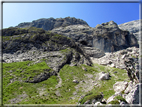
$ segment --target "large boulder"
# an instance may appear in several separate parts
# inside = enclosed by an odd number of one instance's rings
[[[100,73],[99,73],[97,77],[99,81],[100,80],[109,80],[110,78],[110,77],[109,73],[102,72]]]
[[[141,84],[140,83],[136,85],[135,86],[125,98],[128,103],[131,104],[139,104],[141,102],[139,101],[140,99],[139,100],[140,96],[142,96],[142,94],[140,94],[140,93],[142,90],[142,89],[142,88],[139,87],[141,87]],[[141,88],[141,91],[140,92],[139,88],[140,90]]]
[[[118,82],[116,82],[113,86],[114,91],[117,92],[121,92],[125,90],[128,85],[128,82],[122,81]]]

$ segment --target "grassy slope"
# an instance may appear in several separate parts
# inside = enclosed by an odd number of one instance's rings
[[[50,69],[44,62],[44,61],[35,65],[28,65],[33,62],[27,61],[23,62],[9,63],[4,63],[3,66],[3,103],[6,104],[10,104],[10,100],[14,98],[18,98],[22,100],[16,103],[23,104],[76,104],[81,95],[84,95],[88,93],[99,94],[99,92],[103,92],[104,96],[104,98],[107,98],[114,94],[114,92],[112,88],[114,83],[117,81],[121,81],[125,80],[128,81],[128,79],[127,75],[125,71],[120,69],[107,67],[96,64],[95,63],[92,67],[84,65],[76,66],[72,66],[66,65],[60,70],[60,77],[62,81],[61,86],[62,87],[55,88],[59,81],[59,78],[56,76],[51,76],[49,79],[39,83],[26,83],[21,81],[23,81],[27,78],[40,73],[44,71],[44,69]],[[97,81],[96,78],[96,74],[102,71],[107,72],[109,72],[111,76],[112,76],[110,80],[104,81]],[[24,98],[20,97],[20,98],[17,96],[24,94],[22,93],[26,93],[27,96]],[[78,80],[80,84],[78,84],[71,82],[75,79]],[[83,66],[88,70],[86,71],[82,70],[82,66]],[[100,85],[96,86],[92,85],[96,83],[98,83]],[[91,97],[88,97],[84,99],[84,101],[89,100],[87,99]],[[10,83],[10,80],[14,80],[14,82]],[[112,72],[116,71],[119,73],[114,73]],[[12,70],[12,72],[11,73],[8,71]],[[94,83],[93,83],[89,81],[94,81]],[[85,82],[80,82],[83,81]]]

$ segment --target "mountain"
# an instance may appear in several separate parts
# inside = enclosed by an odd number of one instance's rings
[[[47,30],[51,30],[55,28],[63,26],[61,27],[63,27],[71,25],[76,25],[80,24],[83,25],[87,25],[88,27],[88,24],[84,21],[80,19],[77,19],[73,17],[68,17],[64,18],[55,18],[57,19],[51,18],[47,18],[49,19],[44,18],[32,21],[33,22],[26,22],[18,24],[16,27],[21,28],[29,27],[44,28],[42,29],[49,31]]]
[[[117,104],[121,106],[135,104],[139,104],[139,89],[140,85],[139,70],[139,65],[138,63],[139,59],[138,44],[136,39],[134,35],[126,31],[121,30],[116,23],[112,21],[100,24],[99,24],[94,28],[89,27],[88,24],[80,19],[71,18],[58,18],[64,22],[59,24],[59,26],[51,26],[50,22],[55,25],[52,20],[48,19],[41,19],[31,22],[32,23],[19,24],[19,26],[7,28],[2,30],[2,52],[2,56],[3,84],[3,103],[6,104],[76,104],[76,106],[82,104],[94,104],[96,105]],[[49,22],[46,26],[42,23],[41,25],[36,23],[40,20],[48,20]],[[38,28],[36,27],[43,27],[45,28]],[[56,21],[59,19],[53,19]]]
[[[85,45],[91,47],[95,47],[105,52],[109,52],[116,51],[128,48],[129,47],[135,46],[138,47],[138,43],[137,40],[134,35],[129,33],[128,31],[124,31],[120,29],[119,28],[117,24],[113,21],[112,21],[104,23],[100,24],[99,24],[94,28],[88,27],[90,26],[80,25],[71,25],[64,28],[64,27],[55,28],[50,31],[56,33],[63,35],[64,35],[73,39],[77,42],[78,42],[82,45]]]
[[[120,29],[129,31],[130,32],[134,34],[139,41],[140,37],[139,35],[140,33],[140,28],[141,24],[139,23],[142,23],[142,20],[136,20],[128,22],[118,25]]]
[[[105,52],[109,52],[116,51],[130,47],[134,46],[138,47],[138,43],[137,40],[134,35],[128,32],[129,31],[124,31],[120,29],[119,28],[117,24],[113,21],[108,22],[100,24],[99,24],[94,28],[89,27],[87,23],[84,21],[83,20],[74,18],[67,17],[65,18],[60,18],[56,19],[52,18],[46,19],[42,19],[36,20],[30,23],[22,23],[15,27],[21,28],[30,27],[44,28],[42,29],[47,30],[51,30],[51,32],[56,33],[63,35],[64,35],[73,39],[77,42],[78,42],[82,45],[88,46],[91,47],[95,47]]]

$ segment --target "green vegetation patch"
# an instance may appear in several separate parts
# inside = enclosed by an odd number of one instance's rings
[[[24,92],[28,95],[27,96],[25,100],[21,102],[21,104],[23,103],[32,104],[30,103],[36,104],[37,101],[42,98],[38,97],[38,99],[34,98],[40,95],[39,94],[37,88],[42,87],[46,88],[45,93],[47,93],[47,89],[52,88],[50,87],[55,87],[58,82],[58,78],[56,76],[52,76],[48,79],[39,83],[29,83],[23,82],[29,78],[31,79],[35,76],[41,74],[39,73],[47,72],[51,72],[52,70],[51,68],[47,66],[45,62],[38,63],[34,64],[33,63],[32,61],[25,61],[23,62],[5,63],[3,63],[3,98],[4,98],[3,100],[5,104],[10,102],[9,100],[14,98],[19,95],[23,94]],[[31,96],[33,96],[33,99],[31,99]],[[49,91],[49,93],[51,92],[53,91]]]
[[[78,103],[80,96],[85,95],[85,97],[79,101],[82,104],[90,99],[90,103],[93,99],[100,98],[100,92],[103,92],[105,100],[111,96],[115,93],[113,89],[113,84],[114,86],[115,82],[121,80],[121,81],[126,80],[128,80],[127,73],[125,76],[125,70],[103,66],[101,65],[95,64],[92,66],[82,65],[78,66],[74,66],[66,65],[59,71],[60,77],[60,78],[56,76],[52,76],[46,80],[38,83],[27,83],[23,81],[30,77],[32,78],[42,72],[46,72],[46,69],[50,69],[49,73],[53,70],[47,66],[45,62],[47,60],[43,60],[43,62],[37,63],[35,64],[31,61],[20,62],[8,63],[3,63],[3,100],[4,104],[10,104],[10,100],[14,98],[18,98],[18,95],[22,95],[24,92],[28,96],[21,101],[17,103],[20,104],[74,104]],[[97,82],[96,77],[99,72],[103,72],[110,73],[110,80],[98,81]],[[95,85],[88,91],[83,91],[87,89],[83,86],[89,85],[86,81],[90,80],[95,82],[91,84],[93,84],[97,83],[99,85]],[[118,100],[124,101],[124,99],[120,97],[117,97],[116,100]],[[78,82],[79,83],[74,83],[73,80],[77,80]],[[62,50],[63,52],[65,51],[66,52],[68,50]],[[92,75],[92,78],[87,76]],[[117,101],[115,102],[111,102],[117,104]],[[115,74],[114,71],[118,71]],[[82,69],[85,68],[86,70]],[[10,81],[13,80],[13,82]]]
[[[20,62],[8,63],[4,63],[3,66],[3,75],[5,76],[6,74],[6,77],[9,73],[9,80],[6,81],[5,80],[6,84],[4,83],[5,86],[7,83],[8,82],[10,82],[10,79],[14,78],[14,76],[17,78],[22,78],[20,79],[24,81],[28,79],[31,80],[36,76],[44,72],[49,72],[53,71],[44,61],[40,63],[34,64],[33,65],[31,61],[26,61],[24,62]]]
[[[98,93],[94,93],[92,92],[87,94],[86,94],[84,98],[79,101],[80,104],[83,104],[87,101],[89,101],[88,104],[91,104],[92,100],[94,99],[98,100],[96,99],[101,99],[102,97],[102,95]]]
[[[115,99],[118,100],[122,101],[127,102],[123,97],[119,95],[120,96],[116,96]]]
[[[109,104],[119,104],[119,101],[118,100],[114,100],[108,103]]]

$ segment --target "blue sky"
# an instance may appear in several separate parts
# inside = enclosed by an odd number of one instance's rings
[[[139,18],[139,3],[3,3],[3,28],[7,28],[11,26],[15,26],[22,22],[29,22],[42,18],[51,18],[49,17],[58,18],[63,18],[68,17],[68,16],[77,18],[82,19],[88,23],[90,25],[88,26],[94,27],[98,24],[99,24],[113,20],[114,21],[118,24],[120,24],[131,21],[140,19]]]

